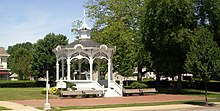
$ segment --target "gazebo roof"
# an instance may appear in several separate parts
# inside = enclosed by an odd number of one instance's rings
[[[80,40],[75,40],[75,41],[63,47],[69,48],[73,48],[75,45],[80,44],[85,47],[100,47],[102,44],[94,41],[90,39],[78,39]]]
[[[105,45],[106,44],[102,44],[94,41],[90,39],[79,39],[77,40],[76,40],[73,42],[67,45],[63,46],[60,47],[65,48],[73,48],[77,45],[79,44],[83,46],[85,48],[100,48],[101,45]],[[106,46],[109,48],[116,48],[113,46]]]

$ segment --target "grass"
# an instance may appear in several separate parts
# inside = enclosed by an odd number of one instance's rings
[[[5,107],[0,106],[0,110],[13,110]]]
[[[45,99],[45,95],[41,95],[40,93],[43,88],[0,88],[0,100],[21,100],[40,99]],[[151,106],[160,105],[179,104],[187,104],[200,105],[204,104],[204,101],[177,101],[173,102],[166,102],[148,103],[141,103],[123,104],[116,104],[106,105],[88,106],[79,106],[61,107],[53,107],[51,111],[58,111],[76,109],[85,109],[104,108],[110,108],[125,107],[144,106]],[[201,90],[185,89],[184,88],[183,93],[184,95],[199,96],[204,96],[204,91]],[[211,102],[220,102],[220,93],[218,92],[208,92],[208,97],[213,99],[209,99],[208,101]],[[56,98],[58,97],[50,96],[50,98]],[[1,106],[0,109],[1,111]],[[41,107],[40,109],[42,109]]]
[[[124,104],[117,104],[105,105],[89,106],[77,106],[61,107],[52,107],[52,110],[50,111],[60,111],[65,110],[80,109],[90,109],[105,108],[111,108],[124,107],[128,107],[143,106],[152,106],[163,105],[178,104],[183,104],[186,102],[184,101],[177,101],[173,102],[165,102],[149,103],[140,103]]]
[[[42,95],[40,94],[42,89],[44,88],[0,88],[0,98],[1,96],[0,100],[24,100],[39,99],[37,100],[45,99],[45,95]],[[55,98],[57,97],[51,96],[49,97],[51,98]]]
[[[185,89],[183,90],[185,95],[198,96],[203,96],[204,98],[205,94],[204,96],[204,91],[202,90],[189,89]],[[209,97],[208,102],[220,102],[220,92],[218,92],[208,91],[208,99]]]
[[[203,100],[198,100],[194,101],[190,100],[191,101],[182,101],[166,102],[149,103],[141,103],[125,104],[117,104],[105,105],[89,106],[78,106],[62,107],[52,107],[52,110],[50,111],[60,111],[64,110],[79,109],[88,109],[105,108],[109,108],[126,107],[143,106],[150,106],[163,105],[180,104],[184,104],[201,105],[205,105],[205,101]],[[204,91],[200,90],[188,89],[184,89],[183,92],[184,95],[197,96],[202,96],[203,98],[204,94]],[[218,92],[213,92],[209,91],[208,96],[210,99],[207,100],[210,102],[220,102],[220,93]],[[164,93],[163,91],[162,95]]]

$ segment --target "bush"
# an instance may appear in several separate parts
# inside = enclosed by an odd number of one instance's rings
[[[48,92],[48,94],[53,95],[59,95],[59,91],[60,92],[58,88],[56,87],[51,87]],[[42,95],[46,94],[46,88],[43,88],[43,90],[41,92]]]
[[[53,95],[57,93],[58,92],[58,88],[54,87],[53,87],[49,89],[49,94]]]
[[[46,85],[46,81],[36,81],[35,86],[36,87],[45,87]]]
[[[43,90],[41,92],[42,95],[46,94],[46,88],[43,88]]]
[[[70,82],[64,81],[66,84],[67,90],[69,88],[73,90],[75,90],[75,87],[73,86],[77,86],[75,84]]]
[[[143,83],[135,82],[134,82],[130,85],[132,89],[142,88],[146,88],[148,86]]]
[[[154,80],[153,78],[143,78],[143,82],[151,81],[155,81]]]
[[[5,88],[12,88],[27,87],[35,87],[36,83],[36,81],[12,81],[6,80],[8,81],[0,81],[0,87]]]

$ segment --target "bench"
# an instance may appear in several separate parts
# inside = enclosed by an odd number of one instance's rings
[[[136,94],[142,95],[143,94],[142,91],[141,91],[138,89],[124,89],[123,94],[126,96]]]
[[[155,88],[149,88],[145,89],[140,89],[140,91],[144,94],[149,94],[156,93],[157,92]]]
[[[104,92],[101,90],[84,90],[82,91],[85,97],[86,96],[94,95],[98,97],[103,97],[104,96]]]
[[[60,97],[64,97],[73,96],[71,97],[79,95],[82,97],[83,97],[83,92],[81,91],[62,91],[60,95]]]

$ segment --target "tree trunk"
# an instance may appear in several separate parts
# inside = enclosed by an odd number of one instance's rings
[[[207,93],[207,81],[204,82],[205,88],[205,98],[206,106],[208,104]]]
[[[142,77],[140,72],[138,72],[137,77],[137,81],[140,82],[142,81]]]
[[[142,81],[142,66],[139,64],[137,68],[138,71],[137,76],[137,81],[140,82]]]
[[[177,89],[177,93],[181,93],[182,91],[182,85],[181,74],[178,74]]]
[[[160,85],[160,75],[158,74],[156,74],[156,90],[157,92]]]

